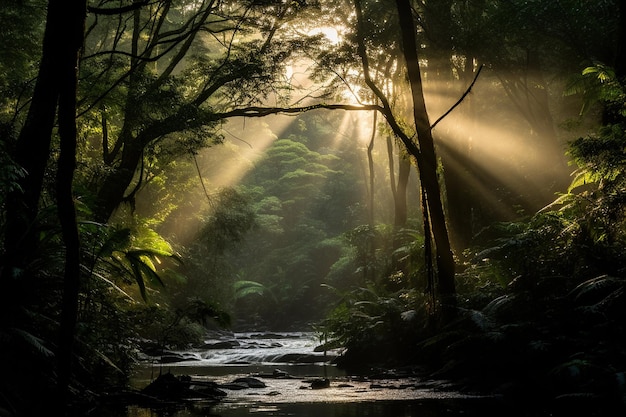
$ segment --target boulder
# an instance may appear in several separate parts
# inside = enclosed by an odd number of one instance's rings
[[[265,388],[266,384],[262,381],[256,378],[250,377],[241,377],[234,380],[233,383],[241,384],[245,384],[250,388]]]
[[[206,343],[201,347],[204,349],[209,349],[213,350],[222,349],[231,349],[235,347],[239,347],[240,343],[236,340],[229,340],[225,341],[221,341],[210,343]]]

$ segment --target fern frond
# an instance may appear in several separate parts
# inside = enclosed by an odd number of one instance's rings
[[[44,341],[40,338],[27,331],[22,329],[14,328],[10,331],[17,336],[17,338],[26,343],[29,347],[35,350],[40,354],[45,357],[50,358],[55,356],[53,352],[45,346]]]
[[[624,286],[624,281],[620,279],[606,275],[604,275],[588,280],[578,285],[570,292],[569,296],[573,298],[575,302],[582,304],[594,304],[622,286]]]
[[[245,297],[249,295],[263,295],[267,289],[264,284],[255,281],[245,280],[239,280],[241,281],[236,281],[233,285],[235,299],[239,299]]]
[[[596,183],[599,179],[597,175],[588,170],[581,169],[577,171],[574,176],[574,178],[568,188],[567,192],[570,193],[577,188],[590,184]]]

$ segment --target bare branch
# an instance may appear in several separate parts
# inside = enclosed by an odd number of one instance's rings
[[[134,3],[130,5],[114,8],[104,8],[89,6],[87,6],[87,11],[99,15],[112,15],[121,14],[133,11],[147,5],[152,3],[148,1],[144,1],[139,3]]]
[[[442,120],[456,108],[465,98],[470,92],[478,78],[481,71],[485,64],[481,64],[477,72],[476,73],[472,82],[464,93],[454,105],[434,122],[430,127],[431,130]]]

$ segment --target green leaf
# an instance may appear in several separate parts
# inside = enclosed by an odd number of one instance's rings
[[[261,283],[255,281],[245,280],[241,280],[237,281],[233,284],[233,288],[235,292],[234,299],[239,299],[245,297],[249,295],[263,295],[267,288]]]
[[[570,193],[577,188],[590,184],[596,183],[598,179],[596,175],[591,172],[587,170],[578,170],[572,182],[568,188],[568,193]]]

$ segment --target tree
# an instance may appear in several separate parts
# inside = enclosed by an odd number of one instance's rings
[[[26,272],[28,259],[37,245],[37,220],[44,177],[51,154],[50,149],[55,118],[58,117],[60,142],[60,154],[57,163],[56,196],[58,212],[65,248],[63,311],[61,317],[57,356],[58,386],[58,405],[65,410],[71,371],[72,349],[76,320],[79,285],[79,253],[80,249],[72,190],[72,184],[76,154],[76,93],[78,56],[83,43],[86,2],[78,0],[69,7],[60,1],[51,0],[48,4],[48,9],[41,61],[37,82],[26,121],[17,140],[15,155],[15,160],[26,171],[19,181],[20,188],[13,189],[7,200],[7,229],[5,233],[5,248],[3,277],[13,301],[6,303],[17,311],[26,299],[26,281],[35,271]],[[15,310],[8,314],[16,314]]]
[[[80,242],[73,193],[73,180],[76,167],[77,135],[76,119],[79,54],[83,46],[86,9],[86,0],[76,0],[68,11],[67,6],[51,1],[48,16],[48,21],[52,20],[57,29],[48,28],[48,30],[58,30],[64,35],[59,41],[59,54],[55,58],[62,66],[59,72],[58,118],[60,145],[56,183],[58,214],[65,246],[65,260],[63,293],[58,360],[59,364],[59,388],[61,392],[59,399],[61,405],[66,406],[68,402],[71,376],[73,347],[77,320],[80,285]]]
[[[178,4],[170,3],[147,5],[140,3],[132,11],[132,35],[121,24],[111,33],[103,23],[113,26],[116,21],[123,22],[126,18],[124,14],[112,14],[108,9],[93,9],[98,19],[93,21],[85,60],[91,69],[84,74],[85,85],[89,90],[85,97],[85,113],[94,122],[100,119],[105,127],[100,138],[93,137],[95,147],[101,148],[103,165],[94,167],[94,186],[98,190],[91,206],[98,221],[107,221],[120,202],[132,202],[143,181],[142,164],[146,149],[171,140],[178,141],[180,150],[194,150],[221,141],[216,131],[218,123],[232,117],[246,116],[245,105],[259,104],[270,95],[282,99],[274,93],[288,87],[282,80],[281,67],[293,53],[304,45],[301,40],[280,33],[288,21],[306,11],[306,7],[296,2],[271,1],[267,2],[236,1],[227,3],[209,1]],[[113,120],[120,120],[122,124],[114,124]]]
[[[409,0],[397,0],[396,2],[400,24],[402,43],[411,89],[413,104],[413,114],[419,146],[419,154],[413,155],[417,160],[421,181],[425,191],[426,202],[425,206],[429,212],[435,246],[437,265],[437,292],[443,307],[444,320],[449,319],[450,307],[454,308],[456,304],[454,298],[456,294],[454,278],[454,260],[449,240],[437,172],[437,159],[435,153],[433,137],[424,99],[415,33],[412,11]]]
[[[369,73],[370,67],[365,45],[364,34],[362,26],[364,19],[360,0],[355,0],[355,4],[358,32],[358,53],[361,59],[365,82],[382,104],[381,111],[394,133],[400,139],[410,155],[416,160],[425,198],[424,203],[425,229],[426,237],[430,236],[429,232],[431,225],[435,246],[435,258],[437,262],[438,272],[437,292],[439,301],[443,307],[442,311],[444,319],[449,318],[449,313],[455,309],[454,260],[449,241],[437,173],[437,163],[428,115],[426,111],[417,56],[414,26],[410,4],[397,3],[400,18],[401,38],[406,65],[411,87],[413,104],[413,117],[419,144],[414,143],[399,125],[389,101],[382,91],[374,82]]]

